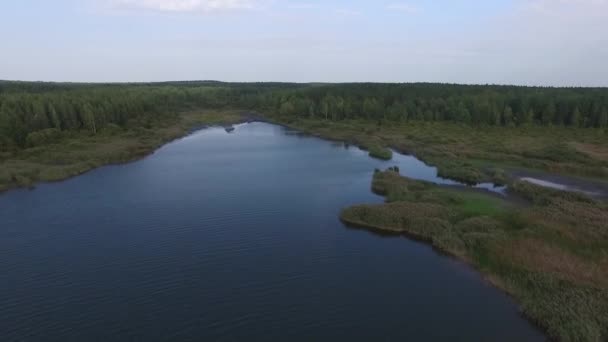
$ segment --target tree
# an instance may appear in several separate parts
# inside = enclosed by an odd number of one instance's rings
[[[315,107],[314,102],[310,101],[309,107],[308,110],[309,117],[312,118],[315,116]]]
[[[598,127],[604,128],[608,127],[608,111],[606,108],[602,108],[600,111],[600,112],[598,120]]]
[[[282,115],[288,116],[286,115],[292,115],[295,113],[295,109],[293,104],[290,100],[286,100],[286,101],[282,103],[280,108],[278,112]]]
[[[556,112],[556,108],[555,103],[552,101],[547,104],[542,113],[541,120],[542,124],[545,125],[549,125],[553,123],[555,118]]]
[[[57,129],[61,129],[61,122],[58,114],[53,104],[49,104],[48,107],[48,115],[51,121],[53,127]]]
[[[346,98],[345,100],[344,107],[344,118],[350,118],[354,116],[355,116],[355,105],[351,99],[350,98]]]
[[[324,97],[320,104],[320,110],[322,115],[324,115],[325,120],[328,120],[329,113],[330,109],[330,105],[328,101],[327,97]]]
[[[32,101],[31,109],[33,116],[31,123],[33,130],[40,130],[45,129],[50,127],[47,115],[43,104],[37,99]]]
[[[336,97],[338,98],[334,98],[333,108],[332,112],[332,116],[333,120],[338,120],[344,117],[344,112],[345,102],[343,98],[341,97]]]
[[[91,105],[88,103],[86,103],[83,108],[82,111],[82,120],[84,128],[91,130],[95,135],[97,132],[95,117]]]
[[[569,125],[573,126],[578,127],[581,125],[581,121],[582,117],[580,111],[578,107],[575,107],[571,114],[570,115],[569,121]]]
[[[0,146],[0,150],[8,150],[9,141],[13,140],[12,134],[11,123],[11,116],[9,112],[8,105],[3,102],[0,106],[0,137],[4,137],[4,139],[0,139],[1,144]]]
[[[534,122],[534,120],[535,114],[533,109],[531,107],[529,110],[524,113],[520,122],[520,124],[524,126],[528,126]]]
[[[381,111],[380,106],[378,100],[375,99],[377,98],[366,98],[364,101],[363,106],[363,110],[366,117],[371,118],[377,118],[380,114]]]
[[[489,109],[489,111],[487,115],[487,118],[488,124],[496,126],[500,126],[501,124],[502,116],[500,110],[494,105],[492,105]]]
[[[507,105],[504,110],[503,113],[503,119],[502,117],[503,125],[506,126],[512,126],[514,125],[514,121],[513,112],[511,107]]]
[[[460,102],[457,108],[456,113],[456,120],[460,122],[466,123],[470,123],[471,121],[471,116],[469,111],[463,102]]]
[[[387,111],[388,119],[395,121],[398,121],[403,120],[403,121],[407,120],[407,109],[405,105],[401,102],[395,102],[389,107]]]

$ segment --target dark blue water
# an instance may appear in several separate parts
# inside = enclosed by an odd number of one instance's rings
[[[13,191],[0,196],[0,341],[141,341],[166,340],[217,341],[256,340],[409,340],[516,341],[543,340],[543,336],[518,315],[516,305],[502,292],[484,283],[476,273],[455,260],[437,254],[428,246],[401,238],[388,238],[345,227],[337,218],[341,208],[353,204],[383,201],[369,191],[373,169],[396,164],[372,159],[355,147],[348,149],[322,140],[288,135],[281,127],[260,123],[240,125],[231,135],[220,129],[207,129],[167,145],[146,159],[126,165],[105,167],[64,182],[43,185],[32,191]],[[414,165],[407,172],[423,172]],[[403,171],[409,167],[400,162]]]

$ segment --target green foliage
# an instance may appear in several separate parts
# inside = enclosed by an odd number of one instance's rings
[[[549,125],[555,122],[556,110],[556,106],[554,102],[550,100],[550,102],[546,104],[544,109],[542,112],[541,122],[545,125]]]
[[[391,150],[387,148],[379,146],[374,145],[369,148],[369,155],[374,158],[385,160],[391,160],[393,155]]]
[[[598,117],[598,120],[596,126],[601,127],[603,128],[608,127],[608,110],[605,108],[603,108],[600,113]]]
[[[514,120],[512,108],[510,106],[506,106],[503,113],[503,125],[508,126],[513,126],[514,124]]]
[[[462,211],[463,215],[468,217],[483,216],[495,216],[500,213],[504,212],[504,208],[502,207],[500,202],[494,199],[491,199],[486,196],[474,194],[463,194],[460,203],[456,206]]]
[[[47,128],[45,129],[29,133],[26,138],[26,144],[28,147],[32,147],[44,145],[52,143],[57,142],[61,136],[61,131],[56,128]]]
[[[358,118],[373,120],[405,121],[410,120],[439,121],[451,121],[475,124],[512,126],[519,125],[527,126],[538,122],[547,125],[583,126],[587,127],[604,127],[604,120],[608,126],[608,118],[602,119],[602,108],[608,106],[608,91],[603,88],[539,88],[496,86],[470,86],[435,84],[333,84],[318,86],[308,86],[280,91],[270,96],[294,99],[305,99],[314,105],[305,109],[309,117],[320,117],[330,120],[340,120]],[[273,111],[280,112],[280,107],[273,107],[271,103],[263,106]]]
[[[576,127],[577,127],[581,126],[582,120],[582,115],[578,107],[575,107],[570,116],[569,123],[569,125]]]
[[[438,160],[436,164],[440,165],[438,172],[438,176],[459,181],[468,184],[475,184],[480,183],[486,180],[487,176],[478,168],[466,161],[454,159],[455,160]]]
[[[361,118],[376,121],[452,121],[466,124],[511,126],[532,124],[538,121],[545,125],[608,127],[608,90],[601,88],[536,88],[497,86],[473,86],[438,84],[305,84],[189,82],[126,84],[83,84],[0,82],[0,135],[3,146],[26,146],[29,133],[51,128],[67,131],[85,130],[94,135],[110,123],[125,128],[134,121],[149,126],[150,118],[170,116],[177,111],[193,108],[219,109],[229,107],[248,108],[278,114],[284,117],[298,118],[307,117],[336,121]],[[535,118],[536,113],[541,113],[540,118]]]

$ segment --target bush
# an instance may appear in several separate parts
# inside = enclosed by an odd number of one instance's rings
[[[40,146],[48,144],[53,143],[59,140],[61,136],[61,131],[55,128],[49,128],[42,130],[33,132],[28,134],[26,138],[26,146],[31,147]]]
[[[377,146],[373,146],[369,148],[369,155],[374,158],[385,160],[391,160],[392,158],[392,152],[390,149],[383,147]]]

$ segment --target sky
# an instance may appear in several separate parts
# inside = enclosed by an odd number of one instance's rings
[[[1,0],[0,5],[0,31],[3,35],[0,51],[0,79],[12,80],[93,82],[136,82],[189,80],[316,82],[427,82],[569,86],[608,86],[608,0],[393,0],[29,0]]]

